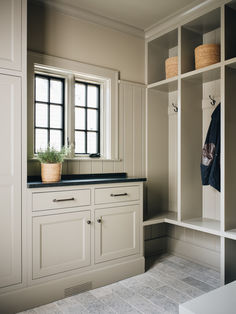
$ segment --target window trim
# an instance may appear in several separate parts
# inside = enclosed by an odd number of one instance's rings
[[[48,131],[48,135],[47,142],[49,146],[50,140],[50,130],[59,130],[63,133],[61,135],[62,139],[61,137],[62,148],[65,144],[65,93],[65,79],[61,77],[55,76],[52,74],[47,74],[35,72],[34,75],[34,149],[34,154],[37,155],[35,142],[36,144],[36,129],[43,129]],[[45,78],[48,80],[48,100],[47,102],[41,101],[36,101],[36,85],[35,80],[36,82],[36,77],[40,77]],[[62,104],[58,104],[56,103],[50,102],[50,83],[53,78],[62,82]],[[48,111],[47,115],[48,119],[48,126],[46,127],[37,127],[36,124],[36,103],[44,104],[48,106]],[[54,128],[50,127],[50,106],[53,105],[60,106],[62,109],[62,127],[60,128]]]
[[[79,132],[81,131],[85,133],[85,153],[78,153],[74,152],[75,157],[76,156],[81,156],[79,155],[85,156],[89,156],[90,154],[87,150],[87,137],[89,132],[97,133],[98,138],[97,143],[97,152],[95,153],[100,154],[100,148],[101,136],[100,127],[100,119],[101,113],[100,115],[101,108],[100,89],[100,84],[96,84],[96,83],[78,80],[74,80],[74,88],[76,84],[76,83],[85,85],[85,106],[76,106],[74,102],[74,104],[73,109],[80,108],[85,110],[85,129],[76,129],[74,126],[74,135],[76,131]],[[98,107],[96,108],[92,107],[88,107],[87,102],[88,85],[89,86],[96,86],[98,89]],[[97,119],[97,123],[98,127],[96,131],[94,131],[88,130],[87,125],[87,119],[88,109],[95,110],[98,112]],[[74,144],[75,146],[75,141]]]
[[[64,77],[66,86],[70,88],[72,79],[78,80],[91,81],[99,84],[101,89],[100,95],[101,103],[105,104],[101,108],[100,118],[101,124],[100,126],[101,138],[100,146],[101,156],[98,160],[119,160],[118,143],[119,145],[118,130],[118,77],[119,73],[118,71],[88,64],[70,60],[28,51],[28,68],[28,90],[27,88],[28,98],[28,158],[31,159],[35,157],[33,150],[34,148],[34,141],[31,134],[33,134],[33,121],[34,111],[32,102],[34,93],[32,83],[33,85],[33,80],[34,72],[41,72],[46,74],[53,73],[52,75]],[[74,137],[71,131],[74,129],[73,112],[68,104],[73,102],[73,90],[69,90],[65,95],[65,105],[67,109],[65,113],[65,143],[68,143],[68,137],[71,144],[74,143]],[[87,156],[73,156],[73,155],[68,159],[75,160],[92,160]]]

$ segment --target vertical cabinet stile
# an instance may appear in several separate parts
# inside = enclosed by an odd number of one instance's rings
[[[25,157],[24,148],[24,128],[22,129],[22,115],[25,111],[25,74],[26,42],[26,0],[2,0],[0,3],[0,40],[1,44],[0,51],[0,137],[2,150],[0,160],[0,197],[1,201],[0,220],[0,287],[3,292],[9,290],[17,285],[21,284],[23,279],[22,274],[23,265],[22,264],[23,257],[22,253],[24,250],[22,244],[22,201],[24,196],[22,191],[26,191],[22,186],[23,178],[27,178],[25,173],[22,177],[22,166],[25,161],[21,156]]]

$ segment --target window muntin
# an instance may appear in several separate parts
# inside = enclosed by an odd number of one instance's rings
[[[75,84],[75,154],[100,154],[100,85],[84,82],[76,81]]]
[[[34,129],[34,140],[35,138],[34,152],[37,153],[41,149],[46,149],[48,145],[57,149],[60,150],[64,144],[64,118],[65,96],[65,79],[41,74],[35,74],[35,81],[34,106],[35,110]]]

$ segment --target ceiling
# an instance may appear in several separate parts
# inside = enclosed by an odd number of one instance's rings
[[[204,0],[53,0],[53,4],[64,5],[72,7],[75,9],[79,10],[112,20],[116,22],[122,23],[128,26],[134,27],[138,29],[143,31],[171,15],[172,15],[178,11],[183,11],[185,7],[188,8],[193,7],[206,1]],[[49,0],[41,0],[41,2],[52,2]]]

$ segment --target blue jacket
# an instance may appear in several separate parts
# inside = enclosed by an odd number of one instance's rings
[[[204,146],[202,150],[201,173],[202,185],[210,185],[219,191],[220,191],[220,139],[221,131],[220,122],[221,114],[220,103],[216,108],[212,114],[211,118],[211,122],[208,131]]]

